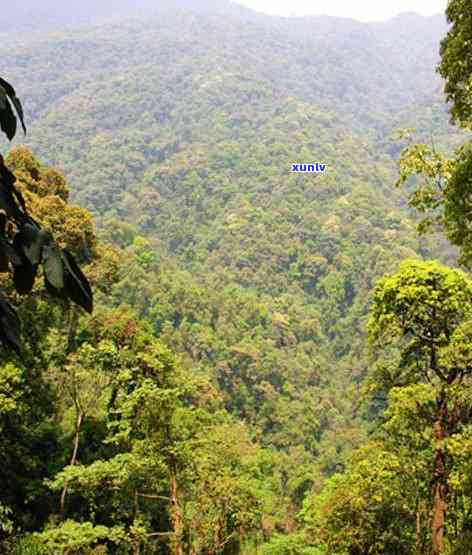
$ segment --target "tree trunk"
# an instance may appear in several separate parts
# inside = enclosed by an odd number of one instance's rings
[[[139,513],[139,502],[138,491],[136,490],[135,489],[134,496],[133,520],[133,524],[135,523]],[[133,540],[133,555],[140,555],[141,551],[140,547],[142,545],[138,536],[136,536]]]
[[[435,487],[435,493],[433,509],[432,530],[432,555],[441,555],[444,550],[444,534],[447,504],[447,485],[438,482]]]
[[[416,521],[416,550],[415,555],[424,555],[428,552],[425,544],[425,531],[431,527],[430,522],[430,518],[428,518],[428,510],[427,505],[424,499],[419,499],[417,504]]]
[[[133,543],[133,555],[141,555],[140,542],[139,538],[134,538]]]
[[[170,482],[172,511],[173,525],[174,549],[174,555],[183,555],[183,525],[182,512],[178,493],[177,470],[175,460],[173,456],[171,456],[169,462],[169,468]]]
[[[434,494],[431,528],[432,538],[432,555],[441,555],[444,551],[444,539],[447,508],[448,492],[448,485],[447,456],[442,443],[447,438],[448,408],[442,391],[437,401],[438,417],[434,425],[434,433],[435,439],[439,444],[436,449],[435,461]]]
[[[71,466],[75,465],[77,458],[79,443],[81,427],[83,420],[83,414],[80,412],[78,412],[77,417],[75,431],[73,451],[69,465]],[[62,519],[65,513],[65,502],[68,489],[68,481],[66,480],[61,494],[60,505],[60,513]]]
[[[418,505],[416,515],[416,555],[420,555],[422,552],[422,542],[421,535],[422,537],[421,515],[421,509],[420,505]]]

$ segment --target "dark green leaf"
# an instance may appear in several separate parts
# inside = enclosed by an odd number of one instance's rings
[[[51,239],[49,242],[43,246],[42,253],[42,257],[45,276],[49,284],[55,289],[61,291],[64,289],[65,281],[65,274],[63,261],[61,251],[57,244]]]
[[[15,91],[13,87],[6,81],[0,77],[0,86],[5,90],[6,94],[14,106],[21,123],[24,132],[26,135],[26,127],[24,121],[24,113],[23,108],[21,102],[17,96]]]
[[[93,294],[91,288],[87,279],[81,271],[72,255],[65,249],[63,251],[63,259],[66,270],[65,287],[68,297],[84,309],[89,313],[93,313]]]
[[[13,279],[16,291],[20,294],[27,294],[31,292],[33,287],[37,272],[37,266],[33,266],[25,257],[21,264],[13,266]]]
[[[0,85],[0,124],[1,130],[5,133],[9,140],[13,139],[16,133],[17,127],[17,121],[7,97],[5,92]]]
[[[7,301],[0,299],[0,340],[5,346],[14,350],[19,354],[21,354],[21,342],[20,335],[21,326],[20,321],[15,311]]]

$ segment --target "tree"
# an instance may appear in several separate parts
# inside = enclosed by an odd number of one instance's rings
[[[254,461],[259,449],[251,441],[243,424],[237,423],[222,410],[216,392],[206,379],[195,376],[181,368],[170,351],[152,337],[147,326],[137,321],[128,310],[121,309],[116,311],[99,310],[86,327],[83,322],[78,331],[79,344],[68,360],[69,370],[63,381],[68,388],[73,421],[81,414],[84,427],[93,410],[90,402],[95,391],[95,417],[104,419],[108,425],[106,455],[87,464],[84,458],[85,445],[81,450],[73,449],[73,459],[50,483],[52,490],[68,494],[68,504],[62,506],[62,516],[68,518],[56,526],[47,527],[38,539],[46,546],[60,537],[64,545],[74,546],[83,530],[77,526],[80,516],[89,521],[90,530],[101,531],[102,537],[90,535],[90,546],[107,540],[106,529],[136,554],[143,552],[158,552],[163,543],[176,555],[184,553],[221,553],[237,547],[240,541],[260,528],[260,506],[261,488]],[[72,423],[74,443],[78,442],[79,427]],[[120,536],[114,535],[113,530],[122,532]],[[55,370],[54,382],[60,373]]]
[[[472,128],[472,0],[451,0],[446,10],[447,20],[452,25],[447,35],[442,41],[440,50],[441,60],[438,71],[446,81],[445,90],[448,101],[452,101],[451,113],[452,121],[465,128]]]
[[[20,530],[26,532],[40,528],[53,509],[59,505],[44,485],[44,479],[57,473],[71,457],[74,447],[69,448],[69,432],[72,445],[75,437],[68,425],[68,416],[63,417],[68,399],[64,385],[73,386],[75,381],[80,387],[78,393],[83,404],[84,396],[96,394],[97,373],[93,371],[85,377],[84,356],[77,349],[74,338],[77,318],[81,328],[90,323],[89,317],[72,304],[67,311],[67,302],[62,299],[53,300],[37,279],[31,293],[20,302],[13,283],[6,275],[0,275],[0,287],[4,295],[15,307],[22,323],[23,341],[21,359],[11,350],[2,353],[0,368],[0,435],[1,439],[0,464],[3,470],[0,482],[2,505],[6,507],[0,518],[5,524],[0,531],[0,538],[15,536]],[[67,203],[68,189],[63,175],[53,168],[40,164],[27,148],[13,148],[5,159],[7,167],[15,173],[17,189],[24,199],[28,214],[35,220],[41,220],[44,229],[53,235],[60,247],[68,250],[82,264],[88,264],[87,271],[94,288],[99,295],[108,294],[116,275],[119,259],[111,247],[97,243],[91,216],[85,209]],[[90,443],[93,418],[87,418],[85,423],[87,438]],[[81,457],[86,449],[81,444],[78,451]],[[81,385],[91,384],[88,391]],[[70,365],[76,354],[76,365]],[[61,416],[65,423],[61,432]],[[10,521],[10,532],[5,530]]]
[[[380,441],[375,442],[371,441],[358,450],[352,455],[346,473],[337,474],[328,479],[321,494],[317,495],[312,494],[307,497],[301,515],[305,523],[307,537],[310,542],[325,548],[328,554],[335,554],[363,555],[367,553],[374,555],[388,554],[399,555],[412,552],[415,544],[414,527],[415,493],[414,489],[415,481],[411,479],[411,466],[406,458],[390,450]]]
[[[472,182],[472,142],[468,142],[456,150],[456,158],[450,158],[435,149],[424,144],[416,144],[405,148],[399,162],[400,176],[396,185],[404,184],[413,176],[421,176],[409,197],[409,204],[423,215],[418,226],[419,233],[436,232],[444,232],[451,243],[460,249],[462,263],[468,266],[472,265],[472,206],[471,202]]]
[[[472,206],[471,202],[472,182],[472,142],[469,140],[457,150],[454,157],[450,157],[424,144],[413,144],[403,150],[400,160],[400,177],[396,185],[404,184],[410,177],[420,175],[421,179],[410,196],[410,204],[425,216],[420,223],[419,228],[420,232],[432,231],[444,231],[450,242],[461,249],[461,262],[469,267],[472,263]],[[472,129],[472,0],[450,0],[446,12],[448,20],[452,25],[447,35],[441,43],[441,62],[437,70],[445,80],[446,99],[452,103],[450,110],[452,122],[466,129]]]
[[[382,279],[376,288],[369,326],[369,333],[374,346],[381,351],[392,344],[401,349],[396,378],[397,384],[409,385],[416,383],[425,383],[434,391],[434,402],[422,415],[428,422],[434,438],[434,474],[431,491],[432,507],[431,533],[433,555],[443,553],[447,510],[450,496],[450,480],[453,456],[446,443],[461,430],[461,426],[467,422],[471,407],[470,390],[472,374],[472,281],[462,272],[450,269],[438,263],[406,262],[401,265],[397,274]]]

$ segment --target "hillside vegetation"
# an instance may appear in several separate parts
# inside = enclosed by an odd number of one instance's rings
[[[437,67],[440,41],[449,29],[444,18],[405,14],[384,23],[366,24],[340,18],[270,18],[230,3],[161,4],[158,11],[143,1],[135,11],[125,0],[114,6],[84,3],[63,11],[22,5],[34,15],[28,25],[18,10],[1,29],[3,71],[22,96],[28,118],[28,136],[18,137],[6,161],[28,192],[39,218],[70,243],[87,221],[89,244],[82,260],[96,290],[97,308],[91,318],[39,296],[21,301],[9,291],[32,335],[26,334],[28,360],[5,354],[0,379],[0,433],[6,437],[3,461],[9,469],[0,480],[0,533],[7,552],[58,553],[321,554],[408,553],[415,541],[415,516],[427,510],[423,497],[407,507],[394,493],[427,480],[417,474],[427,458],[420,424],[406,420],[408,394],[392,391],[392,367],[400,360],[401,345],[393,343],[390,351],[369,348],[366,328],[371,311],[384,305],[377,284],[382,276],[413,267],[415,275],[429,272],[428,259],[457,266],[457,251],[440,235],[417,235],[418,216],[407,201],[418,180],[396,189],[397,161],[408,140],[394,137],[400,127],[416,128],[413,137],[451,153],[465,140],[465,132],[451,127]],[[404,485],[398,476],[372,486],[368,479],[407,465],[408,454],[382,438],[390,433],[401,434],[411,425],[420,454],[410,470],[418,481]],[[54,190],[38,194],[38,184],[53,180],[67,185],[71,200],[87,209],[67,227],[56,219],[60,204]],[[351,509],[341,490],[375,497],[376,507],[357,508],[366,520],[356,529],[345,515]],[[327,163],[326,174],[291,174],[292,163]],[[386,505],[405,532],[396,544],[394,528],[378,524]],[[433,398],[409,376],[404,382],[426,407]],[[374,551],[365,550],[381,528],[384,535]],[[332,512],[346,519],[332,532]],[[372,385],[372,374],[383,376],[382,388]],[[398,277],[402,287],[421,285]],[[470,502],[465,486],[456,496]],[[332,541],[340,529],[347,542]],[[461,272],[450,274],[470,286]],[[458,481],[466,466],[454,469]],[[464,528],[471,520],[463,507]],[[440,277],[446,268],[431,266]]]

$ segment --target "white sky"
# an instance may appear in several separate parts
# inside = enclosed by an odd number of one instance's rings
[[[388,19],[403,12],[413,11],[425,15],[444,13],[448,0],[233,0],[237,3],[244,5],[257,11],[269,14],[286,16],[293,15],[321,15],[342,16],[364,21],[375,21]]]

